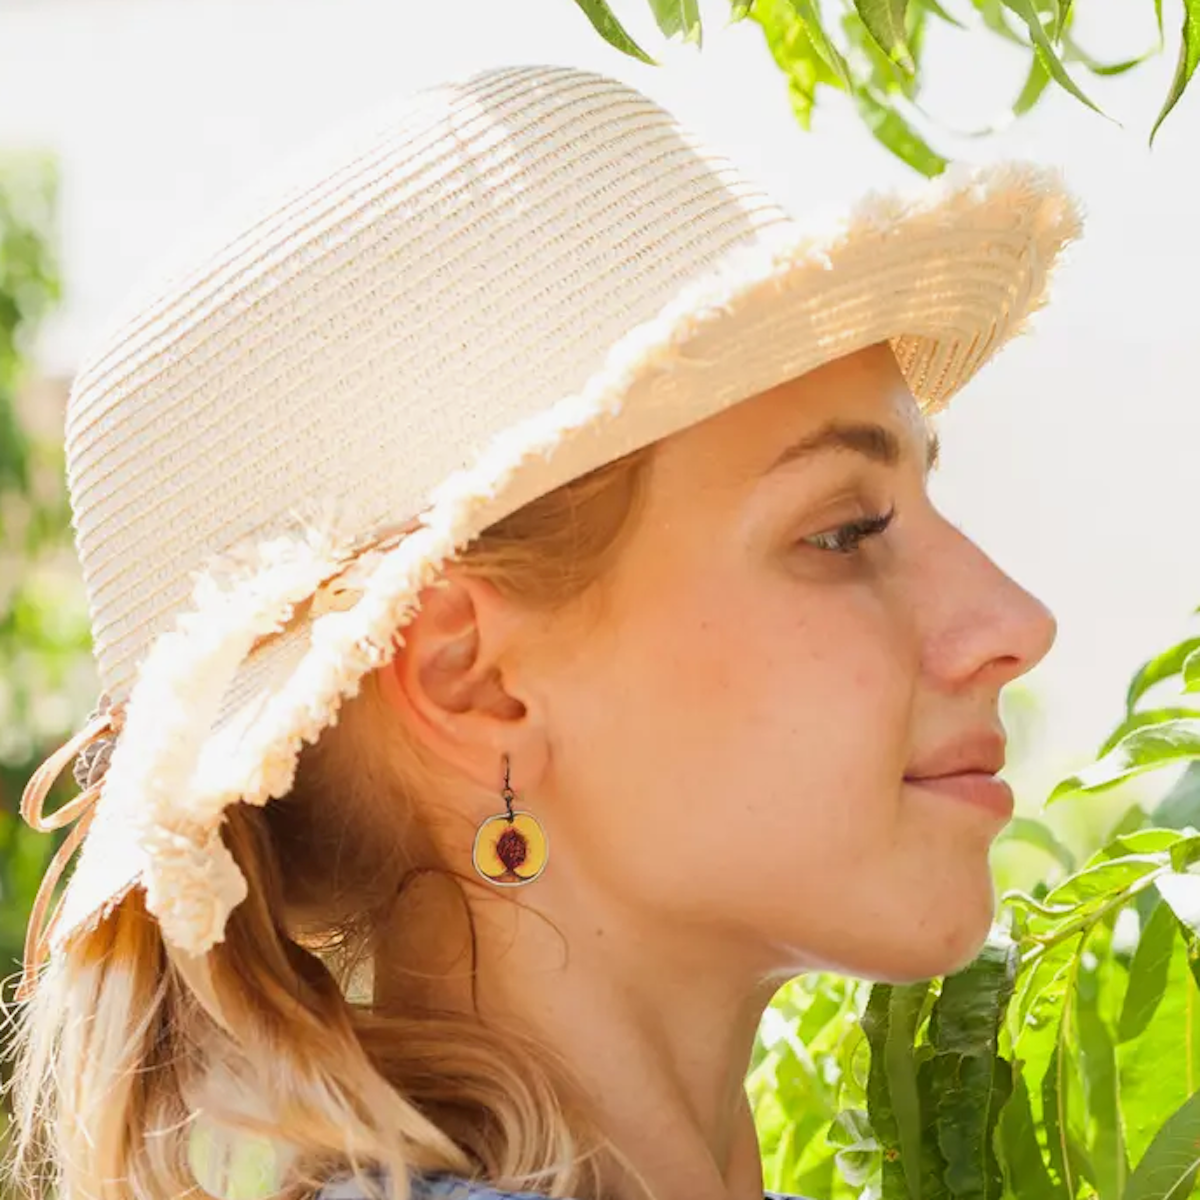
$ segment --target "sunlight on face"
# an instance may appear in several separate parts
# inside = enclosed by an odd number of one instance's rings
[[[640,921],[727,940],[727,953],[751,969],[786,976],[815,965],[880,979],[917,979],[951,970],[974,957],[994,913],[988,850],[1005,817],[905,780],[947,746],[973,734],[999,733],[998,692],[1041,660],[1055,637],[1053,618],[935,509],[926,493],[930,432],[887,346],[876,346],[762,394],[662,442],[653,461],[641,515],[606,588],[603,616],[553,680],[555,787],[572,802],[556,810],[558,846],[600,888],[636,910]]]

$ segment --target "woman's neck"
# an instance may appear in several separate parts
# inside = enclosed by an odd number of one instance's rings
[[[475,924],[473,941],[456,882],[428,874],[406,890],[376,972],[376,997],[381,1006],[473,1014],[473,991],[480,1016],[524,1028],[569,1066],[599,1133],[616,1145],[660,1200],[761,1200],[763,1189],[758,1140],[743,1084],[759,1019],[776,985],[746,983],[758,977],[738,946],[717,947],[666,921],[660,932],[621,908],[584,895],[580,875],[560,872],[571,888],[547,875],[523,895],[466,889]],[[642,1190],[614,1160],[604,1164],[614,1200],[642,1200]],[[472,944],[476,955],[475,988],[470,987]]]

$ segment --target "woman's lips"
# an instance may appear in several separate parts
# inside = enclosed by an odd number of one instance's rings
[[[905,778],[908,783],[987,810],[1006,822],[1012,818],[1015,807],[1014,795],[1009,784],[997,776],[985,772],[971,771],[937,777],[917,778]]]

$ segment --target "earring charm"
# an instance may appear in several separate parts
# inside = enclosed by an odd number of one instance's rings
[[[500,886],[520,886],[530,883],[542,873],[548,860],[548,838],[540,822],[528,811],[513,809],[515,797],[510,784],[509,757],[504,755],[504,785],[501,793],[506,805],[505,812],[486,818],[477,830],[471,858],[476,870],[487,882]]]

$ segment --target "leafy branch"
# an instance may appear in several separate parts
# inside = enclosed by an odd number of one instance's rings
[[[731,21],[752,20],[760,26],[773,60],[786,79],[792,110],[802,127],[809,130],[820,87],[846,93],[871,134],[891,152],[927,177],[943,172],[948,161],[932,144],[929,131],[951,132],[920,105],[919,96],[927,70],[923,54],[925,29],[932,18],[965,35],[995,37],[1022,51],[1028,60],[1023,84],[1008,107],[1011,119],[1025,115],[1037,105],[1051,82],[1100,115],[1104,115],[1067,67],[1073,66],[1099,78],[1131,71],[1164,50],[1162,3],[1156,0],[1158,43],[1115,62],[1101,62],[1081,47],[1072,31],[1076,8],[1071,0],[960,0],[961,13],[951,12],[938,0],[817,0],[730,0]],[[1149,135],[1150,142],[1186,90],[1200,60],[1200,0],[1181,0],[1183,15],[1180,54],[1173,80]],[[667,38],[703,46],[703,27],[697,0],[646,0],[659,30]],[[573,0],[601,36],[621,52],[651,64],[657,61],[628,33],[605,0]]]

